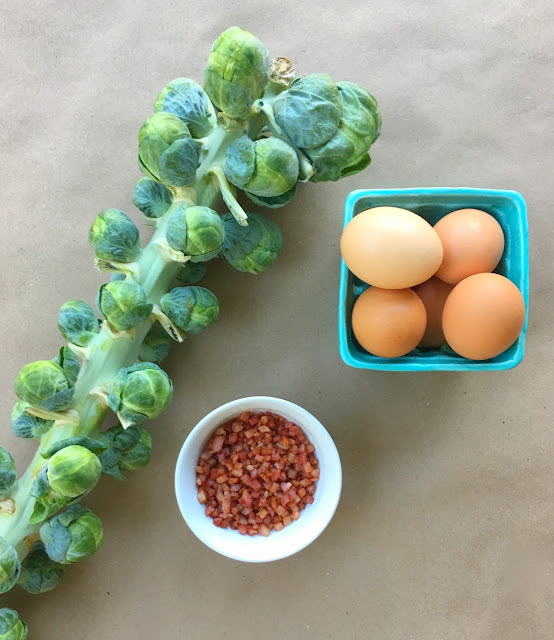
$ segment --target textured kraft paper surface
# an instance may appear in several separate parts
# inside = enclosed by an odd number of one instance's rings
[[[237,23],[257,35],[274,55],[289,56],[300,74],[324,72],[365,85],[377,98],[383,115],[382,135],[373,148],[370,170],[340,182],[303,186],[292,204],[269,215],[283,227],[284,245],[280,260],[259,278],[210,262],[207,284],[220,298],[221,318],[206,332],[174,347],[164,365],[175,383],[175,397],[169,410],[148,425],[154,445],[151,463],[121,483],[106,477],[84,502],[102,518],[106,540],[99,554],[67,569],[63,583],[50,593],[34,596],[15,589],[0,597],[0,605],[15,607],[29,624],[31,640],[190,638],[410,640],[553,640],[554,629],[552,249],[553,5],[548,0],[387,2],[189,2],[1,0],[0,177],[1,438],[22,471],[34,452],[34,443],[14,438],[9,425],[15,375],[25,362],[53,357],[61,345],[55,318],[63,301],[81,297],[92,303],[103,275],[94,270],[86,235],[96,213],[111,206],[127,211],[148,232],[130,198],[137,178],[136,135],[161,88],[175,76],[201,79],[211,43],[226,28]],[[339,360],[337,338],[339,242],[345,196],[355,188],[462,186],[518,190],[528,202],[530,231],[531,309],[525,359],[514,371],[486,373],[380,373],[350,369]],[[296,556],[266,565],[242,564],[217,555],[196,539],[183,522],[174,499],[173,474],[178,452],[189,430],[210,410],[234,398],[260,394],[281,396],[312,411],[331,432],[343,460],[343,496],[333,521],[317,541]]]

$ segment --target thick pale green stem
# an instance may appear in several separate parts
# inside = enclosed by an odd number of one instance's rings
[[[34,507],[34,499],[29,495],[33,482],[46,463],[41,453],[55,443],[70,437],[95,435],[102,427],[107,411],[90,392],[97,387],[106,387],[122,367],[129,366],[137,362],[141,344],[152,325],[154,319],[149,319],[135,328],[132,336],[114,338],[105,324],[87,351],[87,358],[83,363],[77,382],[72,409],[79,414],[78,424],[56,424],[42,438],[37,452],[25,473],[20,477],[15,493],[11,496],[10,509],[0,506],[0,535],[16,548],[21,559],[25,557],[36,541],[40,524],[30,525],[29,520]],[[226,149],[245,132],[238,130],[227,131],[220,126],[212,131],[204,141],[205,150],[196,174],[196,181],[191,187],[174,190],[174,202],[187,202],[192,205],[196,203],[212,206],[219,193],[207,173],[211,168],[223,166]],[[140,275],[140,283],[151,303],[158,305],[162,296],[170,289],[182,264],[166,261],[156,242],[164,238],[168,219],[172,212],[171,208],[157,223],[155,232],[136,264],[136,270]]]

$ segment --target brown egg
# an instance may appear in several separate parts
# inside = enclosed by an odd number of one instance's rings
[[[444,306],[442,322],[444,334],[448,345],[462,357],[477,360],[484,360],[495,357],[510,347],[517,339],[523,327],[525,319],[525,304],[522,295],[516,285],[502,275],[491,273],[480,273],[467,278],[454,287]]]
[[[394,207],[376,207],[360,212],[350,221],[342,233],[340,244],[343,259],[352,273],[365,282],[378,287],[388,289],[401,289],[410,287],[425,281],[435,273],[442,261],[443,251],[438,235],[427,221],[410,211]]]
[[[444,252],[443,260],[435,276],[448,283],[455,284],[474,274],[493,271],[500,261],[504,250],[504,235],[501,227],[494,217],[483,211],[475,209],[460,209],[446,215],[435,224],[434,228],[441,240]]]
[[[418,345],[425,331],[426,323],[426,314],[424,305],[418,296],[410,289],[387,290],[374,287],[369,287],[355,302],[352,313],[352,327],[355,337],[363,348],[374,355],[389,358],[399,357],[409,352]]]
[[[419,346],[430,348],[443,346],[446,342],[442,327],[442,315],[445,302],[454,286],[444,282],[433,276],[432,278],[412,289],[420,298],[425,306],[427,317],[427,324],[425,332]]]

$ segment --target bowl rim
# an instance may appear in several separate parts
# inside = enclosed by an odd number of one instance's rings
[[[288,557],[302,550],[316,540],[329,524],[339,503],[342,487],[342,466],[337,448],[330,434],[320,421],[303,407],[282,398],[258,395],[239,398],[226,403],[214,409],[201,419],[189,433],[180,449],[175,468],[174,485],[178,507],[185,522],[194,535],[207,546],[218,553],[233,560],[254,563],[270,562]],[[187,454],[199,442],[204,442],[209,434],[229,418],[223,416],[230,411],[235,415],[247,410],[260,411],[259,406],[268,406],[264,410],[279,413],[280,409],[285,411],[289,410],[302,418],[294,419],[311,441],[315,433],[325,449],[326,455],[330,457],[330,462],[322,473],[333,475],[333,480],[325,496],[325,502],[315,502],[308,507],[318,509],[324,514],[313,528],[303,527],[304,534],[297,536],[298,542],[279,553],[268,553],[267,557],[259,558],[248,557],[228,551],[206,539],[196,525],[194,516],[187,508],[187,498],[194,491],[194,487],[188,489],[184,478],[187,470],[186,461]],[[229,530],[217,530],[223,532],[229,536]],[[278,535],[281,532],[272,532],[269,536]],[[292,526],[303,521],[299,518]],[[241,535],[233,530],[232,534]],[[204,445],[200,444],[199,449]]]
[[[357,201],[363,197],[372,196],[376,198],[395,196],[403,197],[411,195],[421,197],[443,195],[476,196],[484,198],[507,198],[515,204],[518,215],[518,223],[521,228],[522,280],[520,288],[525,304],[526,313],[524,325],[516,342],[515,352],[503,360],[494,362],[465,360],[461,362],[450,362],[436,363],[423,358],[420,362],[398,362],[388,359],[383,359],[372,362],[362,361],[348,346],[348,328],[346,318],[346,305],[349,271],[341,255],[340,270],[338,316],[338,337],[340,358],[349,366],[359,369],[389,371],[464,371],[468,372],[477,371],[510,370],[522,362],[525,350],[525,342],[528,325],[529,305],[529,264],[527,204],[521,193],[514,190],[465,187],[405,187],[403,188],[368,189],[357,189],[350,192],[345,199],[343,229],[354,216],[354,208]]]

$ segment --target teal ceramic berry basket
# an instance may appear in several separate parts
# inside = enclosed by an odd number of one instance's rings
[[[528,250],[528,233],[526,204],[521,194],[514,191],[465,188],[415,188],[409,189],[358,190],[349,193],[345,203],[344,226],[357,214],[369,208],[381,206],[392,206],[407,209],[421,216],[432,225],[445,215],[457,209],[472,208],[483,210],[495,217],[503,229],[505,240],[504,254],[495,272],[505,276],[515,283],[523,295],[526,307],[526,317],[524,326],[518,339],[509,349],[494,358],[484,361],[474,361],[460,357],[447,347],[436,349],[416,349],[404,356],[391,359],[375,356],[366,352],[359,344],[353,334],[351,323],[351,314],[355,300],[368,286],[351,273],[342,259],[341,264],[339,300],[339,346],[341,358],[350,366],[363,369],[394,371],[475,371],[511,369],[519,364],[523,358],[528,317],[529,283]]]

